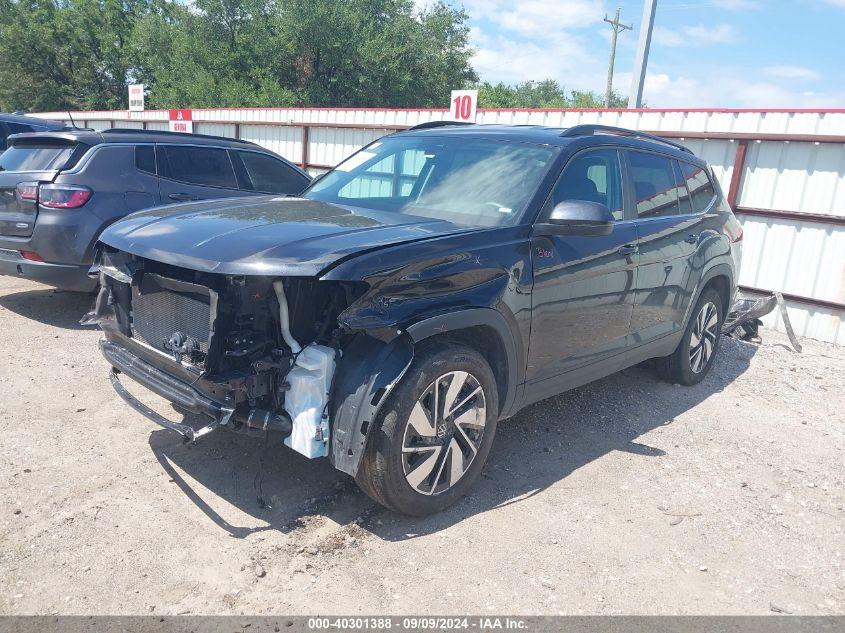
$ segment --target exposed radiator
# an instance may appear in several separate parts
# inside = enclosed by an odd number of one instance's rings
[[[184,283],[153,275],[145,275],[141,288],[133,287],[132,306],[132,336],[168,355],[172,355],[172,341],[175,336],[183,341],[189,338],[196,341],[198,350],[203,358],[208,354],[211,323],[211,293],[207,288]]]

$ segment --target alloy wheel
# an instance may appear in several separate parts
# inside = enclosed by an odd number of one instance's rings
[[[417,492],[426,495],[438,495],[454,487],[471,466],[481,445],[486,423],[486,401],[483,389],[478,381],[472,374],[462,371],[454,371],[442,375],[430,384],[413,406],[403,435],[402,450],[403,470],[408,484]]]
[[[704,304],[695,319],[691,333],[689,349],[689,360],[691,370],[698,375],[707,365],[715,350],[718,324],[718,311],[712,301]]]

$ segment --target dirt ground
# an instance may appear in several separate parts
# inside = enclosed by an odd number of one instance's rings
[[[845,394],[845,349],[807,340],[803,355],[792,352],[782,334],[764,330],[762,346],[727,339],[713,372],[701,385],[688,389],[657,381],[649,370],[637,367],[532,407],[500,426],[488,464],[471,497],[444,513],[424,520],[399,517],[377,507],[326,460],[310,461],[279,445],[268,448],[262,488],[273,507],[259,508],[254,487],[262,441],[220,432],[188,447],[126,406],[109,387],[106,364],[97,351],[98,330],[76,325],[92,299],[0,276],[0,614],[296,614],[309,613],[518,614],[845,614]],[[136,386],[133,391],[162,412],[174,411]]]

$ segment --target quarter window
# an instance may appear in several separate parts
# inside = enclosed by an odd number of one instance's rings
[[[679,211],[679,189],[671,159],[658,155],[644,152],[630,151],[629,156],[630,171],[636,200],[638,217],[657,217],[678,215]]]
[[[233,168],[227,151],[221,148],[167,145],[159,146],[163,159],[163,174],[172,179],[196,185],[232,188],[238,187]]]
[[[693,214],[691,197],[687,188],[680,164],[677,160],[673,160],[672,163],[679,194],[680,212],[682,215]]]
[[[686,182],[686,186],[689,191],[691,196],[693,213],[704,213],[711,204],[715,196],[715,191],[712,183],[705,169],[701,167],[684,162],[680,162],[681,169]]]
[[[555,186],[552,196],[552,208],[561,202],[569,200],[579,200],[605,204],[618,222],[623,219],[622,188],[621,170],[617,149],[601,149],[584,152],[578,155],[569,163]]]
[[[140,171],[152,174],[156,174],[156,163],[155,150],[152,145],[140,145],[135,147],[135,166]]]

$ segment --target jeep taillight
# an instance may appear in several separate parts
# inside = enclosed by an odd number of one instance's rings
[[[32,202],[37,201],[38,191],[38,182],[25,182],[23,183],[18,183],[16,187],[16,194],[19,200],[32,201]]]
[[[40,186],[38,192],[38,201],[41,206],[49,208],[66,209],[71,209],[80,207],[84,205],[92,195],[91,190],[87,187],[76,185],[49,184]]]

